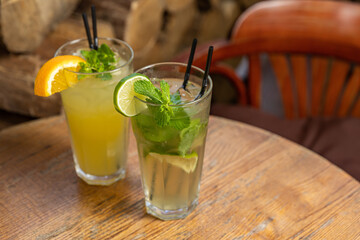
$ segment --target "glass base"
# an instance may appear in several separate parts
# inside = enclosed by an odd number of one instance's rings
[[[105,185],[110,185],[115,182],[125,177],[125,169],[120,169],[114,174],[106,176],[99,176],[88,174],[82,171],[79,166],[76,165],[75,168],[77,175],[88,184],[91,185],[102,185],[107,186]]]
[[[162,220],[173,220],[185,218],[187,216],[195,209],[198,204],[198,199],[197,199],[193,201],[189,207],[173,210],[164,210],[157,207],[153,205],[149,202],[145,200],[146,209],[147,213]]]

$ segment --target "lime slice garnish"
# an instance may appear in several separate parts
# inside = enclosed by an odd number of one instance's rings
[[[171,165],[175,166],[182,169],[186,172],[189,173],[194,171],[196,167],[198,156],[196,152],[184,156],[174,155],[165,155],[152,152],[150,152],[146,157],[146,161],[157,161],[162,162],[160,163],[166,162]]]
[[[142,111],[147,108],[146,104],[142,102],[135,99],[135,96],[140,99],[144,100],[146,97],[135,92],[134,89],[134,84],[136,81],[143,80],[150,81],[150,79],[146,76],[138,73],[134,73],[122,79],[116,86],[114,91],[113,100],[115,108],[117,111],[125,116],[130,117],[134,116],[138,114]]]

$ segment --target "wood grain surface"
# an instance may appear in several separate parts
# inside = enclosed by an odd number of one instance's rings
[[[108,187],[89,186],[80,180],[75,174],[66,123],[63,117],[54,117],[31,122],[0,131],[0,239],[193,239],[360,239],[360,184],[344,172],[313,152],[271,133],[237,122],[215,117],[210,118],[200,195],[198,207],[185,220],[162,221],[147,215],[145,209],[134,136],[130,137],[129,158],[126,178]]]

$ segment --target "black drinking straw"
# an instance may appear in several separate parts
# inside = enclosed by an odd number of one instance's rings
[[[96,17],[96,13],[95,6],[93,5],[91,6],[92,20],[93,32],[94,48],[96,51],[98,48],[98,43],[97,30]]]
[[[89,26],[86,13],[83,13],[82,15],[85,28],[88,40],[89,46],[92,50],[94,48],[93,45],[91,35]]]
[[[205,90],[207,86],[207,80],[209,73],[210,66],[212,57],[213,50],[213,46],[210,46],[208,52],[207,61],[204,75],[202,83],[202,85],[201,89],[199,93],[196,97],[195,100],[196,100],[202,97],[205,92]]]
[[[191,66],[193,61],[194,56],[197,42],[197,40],[198,39],[194,38],[192,44],[190,55],[188,61],[187,68],[185,74],[183,83],[181,87],[182,88],[186,90],[186,88],[190,75]]]

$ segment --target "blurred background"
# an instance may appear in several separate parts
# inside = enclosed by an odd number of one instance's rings
[[[91,26],[90,11],[91,4],[96,6],[98,25],[98,35],[105,37],[114,37],[124,40],[130,44],[135,51],[134,68],[136,69],[147,64],[170,60],[190,46],[193,38],[197,36],[199,44],[219,39],[227,38],[236,19],[243,11],[255,2],[255,0],[101,0],[1,0],[0,39],[0,129],[31,119],[59,114],[61,111],[60,94],[45,99],[33,95],[33,83],[37,73],[42,64],[52,57],[58,47],[70,40],[86,37],[81,15],[83,11],[87,13]]]

